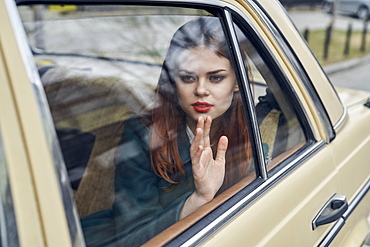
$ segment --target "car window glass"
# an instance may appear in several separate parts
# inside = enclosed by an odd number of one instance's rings
[[[271,170],[275,165],[283,160],[303,146],[307,142],[306,137],[294,107],[294,102],[288,93],[287,85],[281,80],[279,81],[268,65],[268,57],[264,54],[262,49],[257,49],[253,43],[248,38],[245,31],[243,33],[239,27],[235,25],[238,39],[242,49],[245,53],[247,66],[250,72],[249,75],[250,84],[252,89],[259,128],[263,146],[264,155],[268,170]]]
[[[0,246],[20,246],[19,243],[17,226],[11,191],[8,174],[6,162],[6,158],[4,152],[1,134],[0,131],[0,201]]]
[[[221,19],[204,10],[184,8],[141,6],[35,6],[20,6],[23,22],[48,101],[76,202],[87,245],[108,245],[116,242],[129,246],[140,245],[199,208],[199,195],[210,200],[221,195],[240,180],[246,181],[246,185],[256,178],[250,139],[242,102],[227,40],[223,32]],[[221,161],[227,146],[225,175],[217,171],[208,176],[216,185],[211,190],[202,189],[203,168],[193,169],[192,162],[210,165]],[[198,122],[199,117],[212,117]]]

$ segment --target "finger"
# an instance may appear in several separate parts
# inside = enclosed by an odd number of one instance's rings
[[[199,144],[203,146],[204,146],[204,128],[205,120],[203,116],[199,116],[197,123],[197,129],[199,128],[203,131],[200,133],[202,133],[201,137],[200,142]]]
[[[207,116],[207,117],[204,124],[204,132],[203,136],[204,140],[204,147],[206,148],[210,147],[210,130],[212,122],[212,118],[209,116]]]
[[[225,158],[228,145],[228,138],[226,136],[222,136],[219,140],[217,150],[216,157],[215,161],[218,163],[223,163],[225,162]]]
[[[195,135],[192,143],[190,149],[190,155],[193,160],[193,158],[198,149],[201,144],[203,137],[203,129],[199,128],[197,128],[195,132]]]
[[[199,169],[201,164],[200,163],[201,156],[203,151],[203,146],[198,146],[197,150],[195,151],[194,155],[191,160],[192,161],[193,169],[193,170],[197,170]]]
[[[199,116],[197,122],[197,128],[205,129],[204,128],[204,126],[205,120],[203,116]]]

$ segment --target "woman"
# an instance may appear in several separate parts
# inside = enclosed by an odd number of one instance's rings
[[[116,224],[117,241],[128,246],[136,246],[144,243],[179,220],[185,217],[213,199],[217,194],[221,193],[247,175],[250,167],[251,151],[248,133],[236,78],[230,60],[230,56],[219,18],[204,17],[186,23],[173,36],[162,70],[157,89],[158,106],[146,114],[132,117],[125,122],[118,155],[115,178],[115,198],[113,208]]]

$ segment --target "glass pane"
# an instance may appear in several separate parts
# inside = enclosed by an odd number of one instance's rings
[[[237,36],[242,48],[246,63],[249,70],[249,77],[253,93],[256,110],[257,118],[260,129],[266,163],[268,165],[267,169],[271,170],[276,164],[296,151],[306,143],[306,136],[301,125],[294,108],[294,103],[288,95],[287,90],[283,88],[284,84],[278,81],[266,62],[262,51],[257,49],[244,33],[235,25],[237,32]]]
[[[225,195],[224,191],[243,179],[247,184],[255,179],[249,135],[237,81],[230,59],[229,46],[224,35],[220,19],[205,11],[196,9],[143,6],[116,6],[29,6],[20,8],[29,40],[47,97],[74,194],[87,245],[107,245],[117,242],[121,245],[136,246],[144,243],[177,222],[217,196]]]
[[[6,162],[6,158],[4,153],[1,132],[0,134],[0,201],[1,199],[0,208],[0,246],[19,246],[18,232],[14,209],[13,202],[10,185],[9,183],[7,167]]]

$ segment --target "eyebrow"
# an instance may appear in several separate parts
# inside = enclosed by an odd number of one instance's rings
[[[218,74],[217,73],[226,71],[228,71],[224,69],[221,69],[213,71],[206,73],[208,74],[212,74],[210,75],[214,74]]]
[[[181,69],[177,72],[181,73],[179,72],[184,72],[190,74],[195,74],[195,72],[190,71],[183,69]]]
[[[216,73],[227,71],[226,69],[221,69],[213,71],[206,73],[209,75],[218,74]],[[180,72],[184,72],[190,74],[197,74],[194,72],[183,69],[182,69],[178,71]]]

